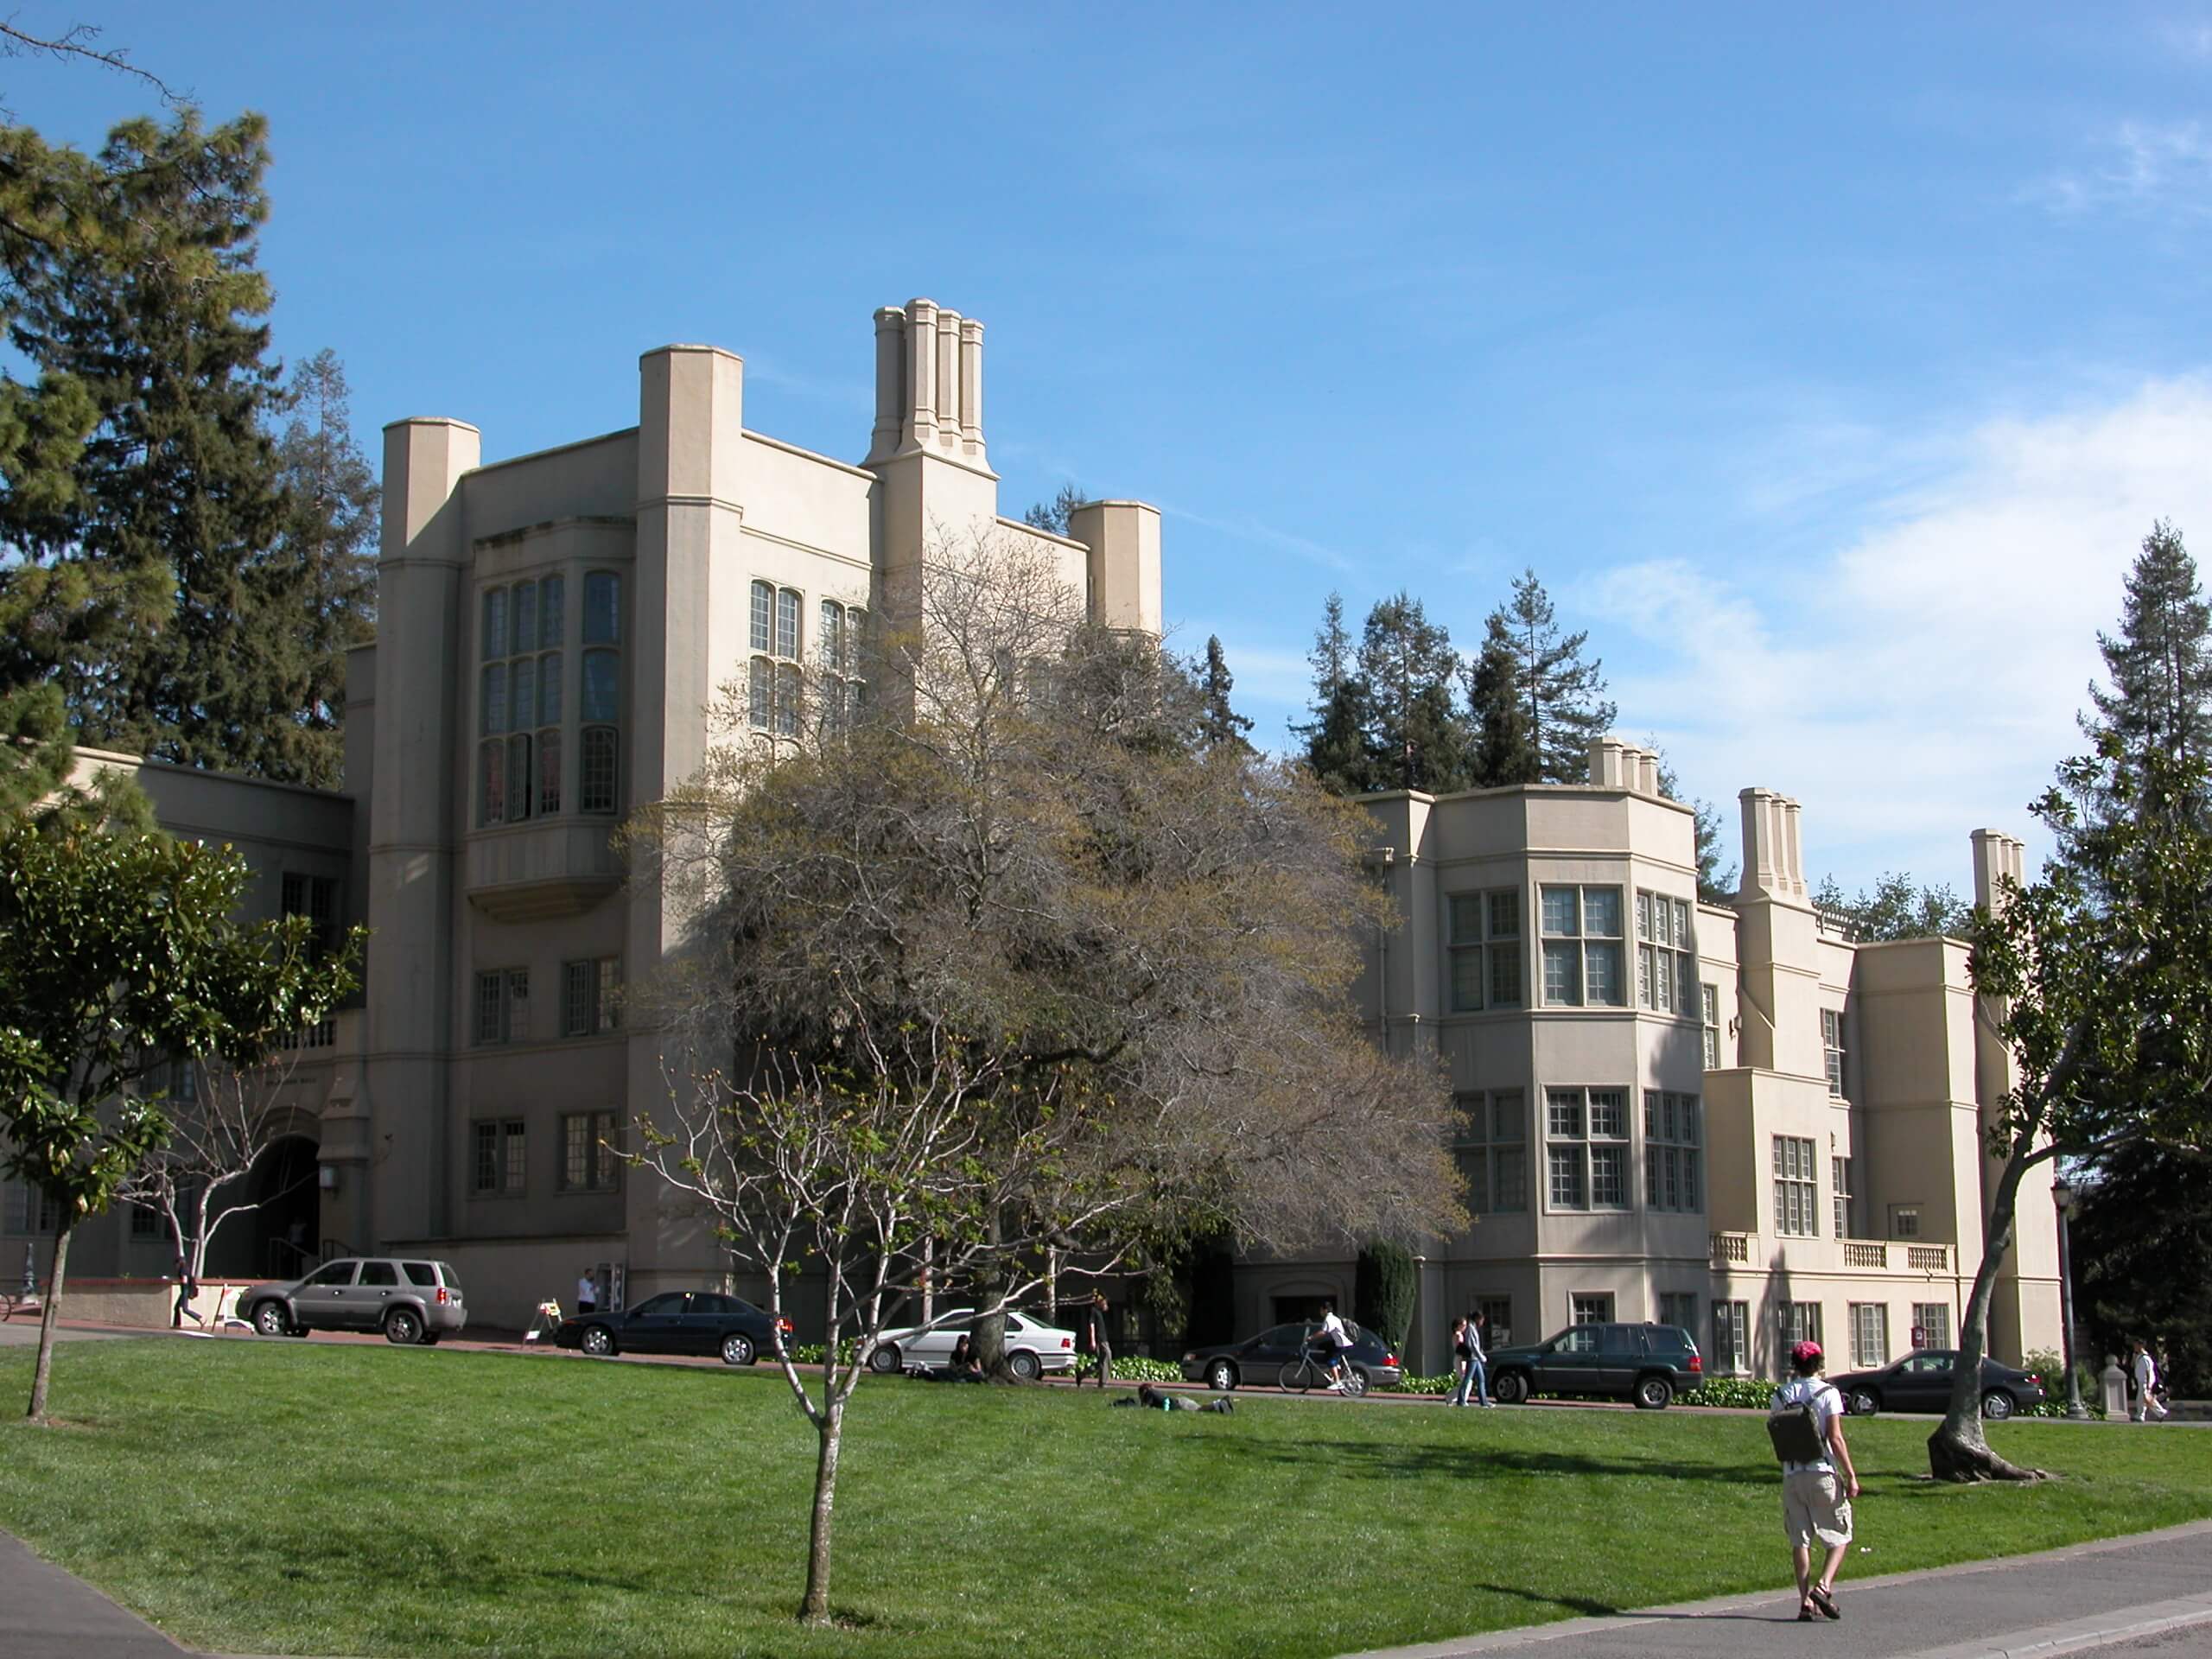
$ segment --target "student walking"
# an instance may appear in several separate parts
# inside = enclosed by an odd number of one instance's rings
[[[2133,1375],[2136,1385],[2134,1402],[2131,1414],[2133,1421],[2164,1421],[2169,1414],[2168,1409],[2157,1397],[2159,1374],[2157,1363],[2145,1342],[2138,1339],[2133,1345]]]
[[[1780,1451],[1784,1436],[1772,1427],[1773,1418],[1792,1407],[1808,1408],[1812,1422],[1805,1443],[1794,1448],[1798,1455],[1782,1455],[1783,1528],[1790,1543],[1800,1603],[1799,1621],[1810,1622],[1818,1615],[1840,1620],[1841,1612],[1834,1594],[1834,1582],[1853,1537],[1852,1503],[1860,1491],[1843,1432],[1844,1403],[1839,1392],[1820,1375],[1825,1362],[1819,1344],[1805,1339],[1789,1351],[1793,1376],[1777,1390],[1770,1403],[1770,1428]],[[1825,1564],[1817,1577],[1812,1571],[1811,1548],[1816,1541],[1826,1548]]]
[[[588,1269],[579,1277],[575,1293],[576,1301],[575,1313],[580,1315],[592,1313],[597,1310],[597,1287],[595,1279],[591,1270]]]
[[[1478,1321],[1472,1318],[1463,1318],[1455,1321],[1453,1334],[1453,1353],[1460,1372],[1457,1389],[1448,1404],[1462,1408],[1478,1402],[1483,1409],[1495,1407],[1486,1390],[1486,1357]]]
[[[1102,1289],[1096,1289],[1085,1312],[1087,1336],[1085,1344],[1094,1354],[1097,1385],[1103,1389],[1110,1374],[1112,1360],[1109,1327],[1109,1306]],[[1082,1378],[1079,1371],[1075,1384],[1079,1388]]]

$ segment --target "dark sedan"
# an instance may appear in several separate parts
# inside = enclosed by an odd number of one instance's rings
[[[1217,1390],[1229,1391],[1243,1384],[1274,1383],[1284,1365],[1295,1361],[1319,1328],[1318,1320],[1281,1324],[1239,1342],[1206,1346],[1184,1354],[1179,1365],[1185,1380],[1204,1382]],[[1369,1388],[1394,1386],[1403,1377],[1400,1359],[1377,1335],[1348,1321],[1345,1328],[1356,1339],[1349,1361],[1365,1376]]]
[[[1956,1359],[1955,1351],[1920,1351],[1912,1352],[1885,1366],[1846,1373],[1829,1379],[1843,1395],[1848,1414],[1867,1417],[1881,1411],[1942,1414],[1948,1409]],[[1980,1363],[1981,1414],[1989,1419],[2007,1418],[2020,1409],[2042,1403],[2047,1398],[2039,1376],[1985,1357]]]
[[[555,1334],[556,1345],[601,1357],[624,1352],[707,1356],[718,1354],[727,1364],[753,1364],[762,1352],[779,1354],[792,1330],[789,1319],[778,1319],[741,1299],[716,1292],[665,1292],[627,1310],[580,1315],[564,1320]]]

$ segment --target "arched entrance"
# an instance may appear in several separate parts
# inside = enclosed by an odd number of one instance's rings
[[[304,1135],[276,1138],[259,1156],[244,1181],[244,1199],[258,1206],[225,1223],[209,1250],[205,1271],[211,1276],[288,1279],[299,1276],[315,1264],[321,1238],[317,1142]]]

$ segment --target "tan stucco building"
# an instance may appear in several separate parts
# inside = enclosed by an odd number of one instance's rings
[[[478,1323],[514,1326],[590,1268],[620,1296],[717,1277],[727,1265],[709,1230],[598,1148],[664,1090],[654,1034],[624,1027],[621,990],[677,949],[681,925],[649,881],[627,884],[610,838],[625,817],[691,773],[709,750],[710,703],[734,684],[743,722],[771,739],[796,732],[803,685],[834,696],[864,618],[918,605],[925,550],[983,535],[1043,554],[1096,621],[1160,632],[1160,515],[1135,501],[1090,504],[1059,537],[1001,517],[982,426],[982,325],[921,299],[875,314],[875,424],[857,465],[803,450],[744,426],[742,361],[712,346],[668,346],[640,359],[636,425],[488,465],[476,429],[451,418],[405,419],[385,429],[379,639],[350,660],[344,795],[147,766],[139,773],[172,830],[236,842],[257,872],[252,906],[372,929],[360,1004],[301,1040],[284,1160],[315,1159],[318,1179],[217,1249],[213,1271],[289,1273],[299,1237],[319,1254],[404,1249],[456,1262]],[[1380,1041],[1445,1055],[1469,1126],[1459,1152],[1478,1223],[1428,1254],[1415,1360],[1433,1369],[1451,1311],[1488,1306],[1497,1332],[1527,1339],[1579,1319],[1671,1319],[1692,1327],[1715,1369],[1771,1372],[1783,1335],[1815,1331],[1841,1363],[1951,1338],[1979,1249],[1986,1178],[1977,1126],[2005,1084],[2005,1057],[1977,1018],[1958,941],[1853,944],[1808,900],[1795,802],[1745,791],[1744,888],[1727,906],[1698,903],[1691,813],[1659,796],[1652,756],[1610,741],[1596,747],[1591,785],[1376,797],[1378,862],[1406,925],[1375,947],[1362,994]],[[1999,1355],[2057,1344],[2055,1245],[2044,1184],[2023,1189],[2021,1241],[1992,1322]],[[1243,1329],[1351,1292],[1350,1262],[1250,1262],[1234,1270]],[[84,1232],[77,1271],[118,1275],[167,1270],[166,1242],[121,1217]],[[44,1230],[35,1196],[16,1185],[0,1205],[0,1274]],[[1977,894],[2018,861],[2019,844],[1984,831],[1974,837]]]
[[[1475,1225],[1426,1254],[1414,1357],[1433,1370],[1453,1313],[1488,1310],[1494,1339],[1535,1340],[1573,1322],[1657,1320],[1690,1328],[1714,1371],[1773,1375],[1789,1340],[1817,1337],[1839,1370],[1953,1342],[1981,1249],[1986,1190],[1994,1178],[1980,1129],[2010,1082],[2010,1056],[1977,1012],[1962,943],[1948,938],[1859,944],[1808,899],[1797,803],[1762,788],[1742,791],[1744,880],[1728,905],[1698,901],[1693,811],[1659,795],[1656,755],[1610,739],[1592,746],[1591,784],[1372,797],[1378,873],[1396,900],[1404,926],[1372,947],[1362,994],[1371,1029],[1395,1052],[1432,1048],[1445,1058],[1465,1125],[1458,1151]],[[2060,1344],[2055,1221],[2045,1166],[2021,1186],[2018,1239],[1991,1313],[1991,1347],[2001,1357]],[[1236,1274],[1241,1325],[1300,1315],[1319,1296],[1348,1297],[1351,1262],[1247,1262]],[[2020,875],[2021,843],[1986,830],[1972,836],[1976,899],[1986,904],[2000,874]]]

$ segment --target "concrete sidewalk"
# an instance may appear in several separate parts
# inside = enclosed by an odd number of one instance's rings
[[[1640,1611],[1585,1618],[1459,1640],[1378,1650],[1356,1659],[1460,1659],[1460,1656],[1522,1655],[1526,1659],[1643,1659],[1643,1656],[1695,1656],[1700,1659],[1768,1659],[1779,1650],[1801,1649],[1862,1659],[2042,1659],[2169,1632],[2175,1645],[2158,1651],[2212,1655],[2212,1521],[2050,1552],[1930,1570],[1853,1579],[1848,1564],[1836,1588],[1842,1621],[1801,1624],[1782,1541],[1775,1546],[1781,1590]]]

